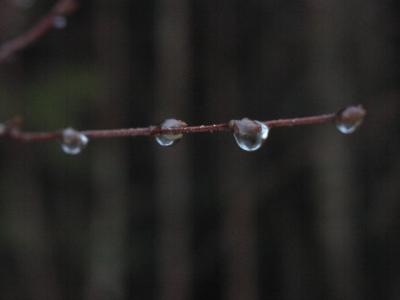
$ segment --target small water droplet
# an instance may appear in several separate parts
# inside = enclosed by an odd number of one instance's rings
[[[243,118],[242,120],[233,120],[228,124],[233,128],[235,141],[236,141],[238,145],[242,150],[250,152],[258,150],[262,145],[264,141],[268,138],[269,130],[268,126],[260,121],[252,120],[247,118]]]
[[[161,134],[156,136],[155,138],[158,144],[165,147],[171,146],[181,139],[184,135],[180,133],[178,134]],[[161,129],[165,129],[178,128],[185,127],[188,125],[184,122],[179,120],[173,119],[166,119],[160,126]]]
[[[354,132],[361,125],[366,114],[366,113],[365,109],[361,106],[351,106],[341,110],[337,113],[335,122],[337,130],[342,133],[345,134],[350,134]]]
[[[66,128],[62,133],[62,138],[61,147],[65,154],[74,155],[78,154],[85,148],[89,141],[88,137],[81,133],[71,128]]]
[[[53,20],[53,24],[54,28],[59,29],[64,29],[67,25],[67,21],[66,17],[62,16],[55,16]]]

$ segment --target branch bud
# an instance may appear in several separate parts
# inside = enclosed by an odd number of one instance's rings
[[[229,121],[228,127],[232,129],[234,133],[239,133],[242,135],[251,135],[249,136],[256,134],[260,131],[260,125],[253,120],[251,120],[247,118],[244,118],[240,120],[233,120]]]
[[[366,115],[366,111],[361,104],[357,106],[351,106],[344,108],[337,112],[336,117],[336,122],[341,123],[353,124],[357,123],[361,123]]]

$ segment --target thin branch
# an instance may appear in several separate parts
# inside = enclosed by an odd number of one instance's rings
[[[141,136],[156,136],[162,134],[181,134],[202,133],[225,132],[231,132],[234,130],[230,122],[226,123],[214,124],[180,127],[178,128],[163,128],[159,126],[152,126],[140,128],[113,129],[99,130],[85,130],[79,132],[85,135],[90,139],[103,138],[132,137]],[[335,113],[297,118],[292,118],[263,121],[269,128],[286,127],[309,125],[318,125],[337,122],[338,121],[346,123],[360,123],[367,112],[361,106],[350,106]],[[0,126],[0,138],[7,138],[22,142],[47,141],[61,139],[63,130],[44,132],[25,132],[20,129],[20,122],[11,121],[3,125],[2,130]]]
[[[54,28],[54,23],[57,17],[70,15],[77,10],[78,6],[76,0],[59,0],[47,14],[35,25],[30,29],[24,33],[0,45],[0,64],[6,62],[12,55],[21,50],[27,47],[32,44],[52,29]]]

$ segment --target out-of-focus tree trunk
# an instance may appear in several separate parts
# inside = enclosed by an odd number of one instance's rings
[[[125,280],[127,256],[126,249],[128,220],[128,204],[132,196],[128,187],[128,173],[129,159],[124,146],[118,141],[111,141],[93,149],[93,170],[92,175],[95,191],[90,235],[89,270],[87,293],[88,299],[125,299],[126,287],[124,286]],[[97,121],[99,127],[105,126],[111,128],[121,127],[121,121],[125,115],[123,109],[129,85],[129,45],[129,24],[126,15],[129,3],[122,1],[111,1],[103,0],[95,2],[95,35],[98,57],[98,65],[100,77],[107,84],[99,94],[96,104]]]
[[[345,138],[336,132],[321,128],[317,133],[314,139],[318,144],[314,146],[315,180],[316,193],[317,221],[316,225],[319,231],[321,245],[326,271],[326,280],[332,299],[364,299],[361,289],[362,259],[358,254],[361,250],[361,234],[355,209],[358,201],[354,188],[352,163],[353,159]],[[346,61],[350,57],[349,42],[352,37],[350,29],[357,13],[349,8],[358,1],[339,1],[333,0],[325,1],[309,0],[309,6],[311,61],[310,77],[311,91],[313,98],[321,100],[319,107],[321,111],[328,111],[340,105],[353,101],[354,87]]]
[[[227,259],[226,264],[227,278],[225,294],[225,298],[232,300],[257,299],[258,291],[256,246],[255,215],[256,193],[254,193],[254,186],[250,183],[251,177],[250,171],[240,154],[236,155],[232,153],[221,162],[223,170],[221,177],[220,201],[224,201],[226,209],[222,235],[223,250]]]
[[[49,236],[45,226],[45,221],[43,195],[40,190],[40,184],[34,179],[38,177],[32,171],[32,160],[26,158],[30,157],[29,154],[24,157],[16,157],[11,163],[8,175],[10,182],[5,181],[2,183],[9,188],[9,194],[5,195],[4,199],[14,199],[5,203],[5,224],[7,224],[7,233],[10,237],[9,241],[12,245],[17,263],[20,280],[20,290],[15,291],[16,298],[21,298],[24,292],[32,299],[36,300],[45,299],[61,299],[60,287],[57,283],[53,260],[52,245],[49,241]],[[18,181],[12,180],[18,177]]]
[[[256,194],[254,190],[254,181],[252,177],[249,153],[242,152],[235,144],[232,136],[228,145],[225,139],[219,146],[219,158],[218,199],[224,208],[223,223],[221,234],[221,243],[225,269],[222,273],[226,274],[224,282],[223,298],[233,300],[250,300],[257,299],[257,264],[255,226],[255,214]],[[206,32],[207,62],[206,68],[207,88],[206,95],[212,120],[228,120],[242,114],[243,107],[238,103],[246,103],[240,99],[240,78],[237,53],[239,46],[239,40],[238,7],[236,1],[223,1],[216,5],[213,1],[207,4],[207,13],[209,17],[209,26],[212,30]]]
[[[170,148],[158,148],[155,153],[156,169],[156,198],[158,203],[159,225],[159,247],[158,260],[159,298],[165,300],[177,300],[190,299],[192,292],[192,258],[190,250],[192,225],[189,221],[191,190],[191,174],[189,170],[187,140]],[[155,21],[156,39],[156,70],[158,85],[155,105],[156,117],[160,122],[166,118],[175,118],[185,120],[188,116],[188,110],[190,82],[191,62],[190,33],[190,9],[188,0],[160,0],[156,9]]]
[[[2,174],[0,199],[3,210],[3,233],[14,255],[16,263],[18,278],[18,286],[2,292],[1,298],[20,299],[27,295],[32,299],[61,299],[61,288],[57,281],[53,252],[53,245],[49,239],[49,232],[46,227],[45,218],[45,204],[42,186],[36,172],[31,149],[27,149],[25,154],[22,148],[8,153],[4,152],[6,158],[2,157],[5,167]],[[14,63],[8,65],[4,64],[0,69],[0,78],[1,82],[0,91],[0,108],[1,112],[0,119],[8,118],[17,111],[22,114],[25,110],[21,80],[25,76],[21,65],[16,57],[11,57],[9,61]],[[11,2],[3,1],[0,4],[0,40],[4,41],[9,39],[25,26],[27,16]],[[5,97],[13,101],[4,101]]]

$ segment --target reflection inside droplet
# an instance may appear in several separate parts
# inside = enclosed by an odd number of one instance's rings
[[[356,131],[356,130],[361,124],[361,122],[358,122],[354,124],[346,123],[336,123],[336,127],[338,131],[344,134],[350,134]]]

